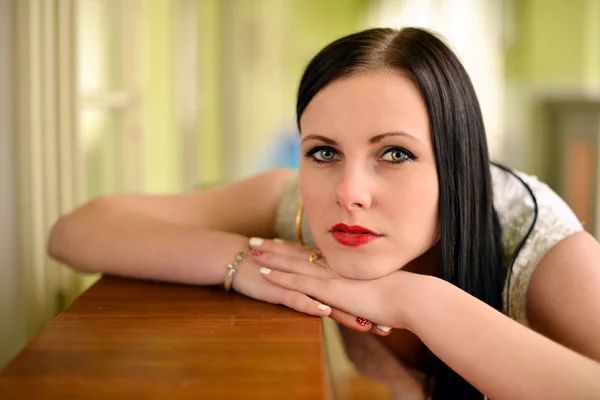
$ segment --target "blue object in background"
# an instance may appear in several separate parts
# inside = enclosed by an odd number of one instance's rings
[[[258,161],[261,170],[269,170],[279,168],[299,169],[300,145],[300,135],[296,128],[285,131],[267,146],[265,153],[262,153]]]

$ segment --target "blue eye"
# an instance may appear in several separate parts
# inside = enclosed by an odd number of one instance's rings
[[[320,161],[330,161],[335,158],[335,154],[332,150],[328,149],[324,149],[316,152],[313,156],[319,160]]]
[[[336,160],[338,155],[336,150],[331,147],[325,146],[319,146],[321,147],[316,147],[312,149],[306,153],[306,158],[307,157],[318,163],[325,163],[330,162]]]

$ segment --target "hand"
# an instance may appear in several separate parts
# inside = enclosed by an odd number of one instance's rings
[[[334,300],[334,296],[322,294],[323,290],[328,290],[342,283],[353,285],[357,284],[367,288],[372,284],[363,285],[366,281],[355,281],[342,278],[329,267],[325,258],[321,257],[311,263],[309,259],[310,255],[315,253],[319,254],[318,250],[290,242],[279,242],[275,240],[264,240],[259,244],[250,244],[253,250],[252,255],[253,260],[267,269],[261,268],[262,272],[273,271],[265,276],[267,281],[281,288],[302,294],[308,298],[323,300],[324,304],[332,308],[328,316],[348,328],[363,332],[369,331],[381,336],[386,336],[390,334],[390,327],[382,322],[390,318],[381,318],[377,320],[379,325],[373,324],[371,318],[365,318],[366,308],[362,307],[363,312],[354,314],[343,301]],[[362,302],[360,298],[353,296],[358,303]],[[329,302],[318,296],[324,296]],[[349,293],[353,293],[351,288],[345,288],[349,289]],[[294,307],[298,311],[307,312]],[[309,310],[309,314],[316,315]],[[362,316],[358,319],[356,315]]]
[[[237,271],[234,279],[232,283],[232,288],[237,292],[252,298],[262,301],[274,304],[281,304],[300,312],[320,317],[329,316],[332,310],[329,306],[326,306],[304,294],[296,291],[283,288],[264,279],[259,271],[262,265],[255,261],[249,252]]]

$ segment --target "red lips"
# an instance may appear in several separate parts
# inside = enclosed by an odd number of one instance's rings
[[[343,245],[355,247],[367,244],[376,239],[380,238],[381,236],[364,227],[358,226],[350,226],[343,224],[336,224],[330,230],[332,235],[336,241]]]

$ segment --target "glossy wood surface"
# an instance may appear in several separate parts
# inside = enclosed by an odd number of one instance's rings
[[[328,399],[324,349],[320,320],[285,308],[264,303],[218,289],[173,285],[105,277],[88,290],[41,332],[0,374],[0,399],[205,399]]]

